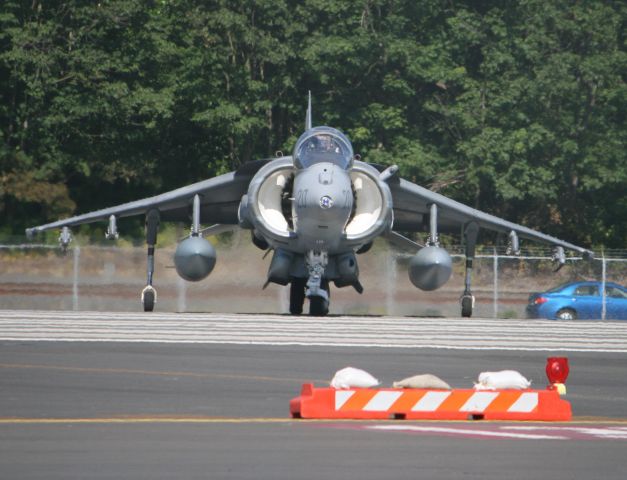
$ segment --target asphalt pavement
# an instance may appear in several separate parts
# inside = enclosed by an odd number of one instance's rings
[[[220,337],[230,322],[221,320],[222,326],[214,326],[217,343],[114,341],[19,340],[19,329],[0,326],[0,338],[17,337],[0,343],[0,478],[14,479],[125,478],[293,479],[468,478],[623,478],[627,443],[627,353],[611,351],[536,351],[517,348],[515,335],[503,339],[503,347],[483,350],[420,347],[229,343],[229,338]],[[522,372],[538,389],[546,386],[545,360],[554,353],[570,358],[567,400],[571,401],[574,417],[569,423],[354,421],[306,421],[289,419],[289,400],[298,395],[303,382],[326,385],[336,370],[348,365],[366,369],[388,386],[395,380],[418,373],[434,373],[456,388],[470,388],[480,371],[510,368]],[[59,335],[84,334],[75,324],[67,323]],[[152,337],[154,327],[139,331],[139,336]],[[290,316],[268,321],[272,328]],[[467,322],[469,335],[475,320]],[[445,332],[447,319],[439,319]],[[315,330],[317,319],[308,319]],[[373,316],[372,324],[375,331],[378,320]],[[320,328],[333,322],[329,317]]]

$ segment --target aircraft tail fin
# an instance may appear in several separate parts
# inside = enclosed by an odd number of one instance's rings
[[[312,116],[311,95],[311,91],[309,91],[308,98],[308,106],[306,116],[306,122],[305,129],[308,130],[312,128]]]

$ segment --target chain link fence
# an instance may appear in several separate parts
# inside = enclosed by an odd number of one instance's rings
[[[140,293],[146,282],[146,252],[144,247],[96,246],[73,246],[64,253],[57,246],[38,244],[0,244],[0,309],[12,309],[141,311]],[[237,232],[212,239],[218,254],[217,266],[208,278],[198,283],[189,283],[179,278],[173,266],[174,244],[157,249],[155,261],[155,286],[158,294],[156,311],[175,312],[266,313],[288,313],[290,288],[272,284],[262,290],[270,258],[251,244],[248,232]],[[523,318],[530,293],[544,291],[559,284],[576,280],[593,280],[618,283],[624,286],[627,282],[627,251],[595,252],[594,260],[585,260],[578,257],[568,258],[566,264],[556,273],[550,249],[527,249],[518,256],[506,255],[503,248],[478,249],[474,267],[472,288],[476,301],[473,317]],[[407,266],[412,255],[397,250],[383,240],[377,240],[371,251],[358,257],[360,276],[365,292],[361,296],[350,287],[331,290],[331,315],[460,316],[459,299],[464,288],[464,257],[462,247],[446,246],[453,258],[453,275],[446,285],[434,292],[423,292],[412,286],[407,274]]]

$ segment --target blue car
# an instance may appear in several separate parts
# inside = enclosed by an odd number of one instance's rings
[[[528,318],[540,318],[565,320],[584,319],[601,319],[603,298],[601,294],[602,288],[602,282],[571,282],[559,286],[542,293],[532,293],[529,297],[529,301],[526,309]],[[616,319],[627,320],[627,288],[614,283],[607,282],[605,286],[606,319]]]

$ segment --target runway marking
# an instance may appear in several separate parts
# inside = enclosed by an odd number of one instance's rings
[[[391,317],[294,317],[283,315],[185,314],[119,312],[28,311],[0,310],[0,341],[90,342],[118,342],[259,345],[276,346],[422,348],[461,350],[484,350],[627,353],[627,322],[519,320]]]
[[[7,369],[18,369],[49,370],[73,372],[88,373],[111,374],[132,374],[152,376],[179,377],[204,378],[219,378],[241,380],[269,381],[299,383],[303,383],[302,377],[298,379],[294,378],[228,374],[183,372],[179,371],[156,371],[133,369],[99,368],[77,367],[50,365],[26,364],[14,364],[0,363],[0,368]],[[311,382],[318,383],[324,383],[327,381],[318,379],[314,380],[312,378]]]
[[[600,427],[570,427],[564,426],[559,429],[565,431],[570,431],[586,435],[596,436],[602,438],[618,439],[627,440],[627,427],[621,426],[598,428]],[[546,426],[516,426],[514,425],[501,428],[516,431],[547,431],[551,432],[555,430],[555,427]]]
[[[364,426],[363,429],[379,431],[413,433],[417,434],[421,433],[466,438],[478,438],[536,440],[600,440],[604,439],[617,440],[627,440],[627,427],[615,425],[609,426],[596,425],[592,427],[584,426],[566,426],[562,424],[550,425],[508,425],[488,424],[474,428],[446,427],[426,425],[384,425]]]
[[[398,431],[418,431],[418,427],[430,428],[435,432],[433,425],[450,424],[469,426],[493,426],[506,430],[551,430],[560,429],[574,431],[592,431],[599,430],[599,426],[606,426],[621,435],[627,434],[627,419],[607,419],[576,421],[576,427],[569,422],[555,422],[539,425],[522,426],[512,425],[507,421],[482,421],[478,423],[465,420],[425,420],[419,421],[403,420],[400,425],[398,420],[390,420],[388,425],[382,425],[380,420],[322,419],[296,419],[285,417],[201,417],[178,415],[147,416],[131,415],[121,415],[109,417],[49,417],[0,417],[0,425],[33,424],[68,424],[72,423],[87,424],[103,424],[168,423],[172,424],[181,423],[191,424],[196,423],[222,424],[269,423],[318,424],[333,426],[352,424],[368,429]],[[457,428],[455,432],[461,431]],[[478,430],[467,430],[473,432]]]
[[[568,438],[564,436],[533,434],[523,434],[483,430],[473,429],[468,429],[444,427],[422,426],[380,425],[379,426],[365,427],[374,430],[389,431],[418,432],[448,434],[456,436],[464,436],[481,437],[502,438],[535,439],[533,440],[544,439],[558,439],[565,440]]]
[[[141,424],[145,423],[168,424],[222,424],[279,423],[301,422],[303,420],[296,420],[289,418],[235,418],[185,417],[108,417],[104,418],[0,418],[0,425],[23,425],[70,424]]]

